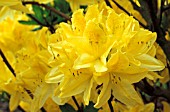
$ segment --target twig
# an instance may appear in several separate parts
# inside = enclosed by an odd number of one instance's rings
[[[55,32],[55,28],[52,26],[54,25],[52,25],[46,20],[47,19],[43,17],[51,33],[54,34]]]
[[[16,76],[15,71],[14,70],[5,56],[1,49],[0,50],[0,54],[4,62],[8,68],[14,76],[15,78]]]
[[[37,18],[30,14],[27,14],[28,17],[29,15],[29,17],[40,25],[43,26],[48,27],[49,30],[52,34],[55,33],[55,28],[47,22],[45,18],[44,19],[46,22],[46,24],[43,23],[38,20]]]
[[[27,14],[29,17],[39,24],[39,25],[48,27],[48,25],[44,24],[41,22],[36,18],[32,15],[31,14]]]
[[[55,13],[59,15],[67,20],[71,21],[71,18],[65,14],[57,10],[56,9],[45,4],[37,3],[39,2],[27,1],[23,1],[23,3],[22,1],[23,5],[31,4],[34,5],[41,6],[49,10],[50,10]]]

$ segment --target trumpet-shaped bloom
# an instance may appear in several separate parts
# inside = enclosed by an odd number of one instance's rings
[[[32,26],[28,26],[22,25],[17,22],[17,18],[13,21],[9,19],[8,19],[0,23],[1,28],[0,29],[1,40],[0,41],[0,47],[4,54],[6,58],[9,62],[12,67],[13,68],[16,75],[15,78],[6,66],[2,61],[1,57],[0,59],[0,63],[2,66],[0,69],[2,75],[0,78],[0,89],[7,92],[11,95],[10,100],[10,111],[14,111],[21,102],[24,102],[30,104],[29,107],[29,111],[33,111],[33,112],[37,111],[44,105],[46,101],[53,92],[55,85],[53,85],[45,83],[44,78],[47,73],[49,70],[48,61],[47,61],[50,55],[47,51],[45,47],[45,43],[44,40],[41,34],[45,34],[43,36],[48,36],[48,33],[43,33],[48,31],[46,30],[48,29],[43,29],[37,32],[33,32],[29,31],[34,27]]]
[[[94,91],[98,92],[95,107],[99,108],[107,102],[112,94],[115,98],[126,105],[131,107],[137,105],[144,105],[140,97],[134,88],[132,84],[138,82],[142,79],[146,77],[152,80],[159,77],[151,73],[154,71],[159,71],[164,68],[164,64],[160,61],[155,58],[155,54],[156,50],[154,46],[154,43],[156,39],[156,33],[153,33],[140,27],[137,21],[123,13],[118,14],[112,9],[106,6],[104,2],[97,5],[92,5],[88,7],[86,12],[84,13],[82,9],[78,10],[73,13],[72,20],[72,24],[62,23],[60,25],[56,32],[58,32],[52,36],[56,36],[57,41],[51,40],[49,44],[50,51],[54,59],[51,61],[55,70],[51,71],[57,71],[52,74],[47,76],[46,82],[50,83],[59,82],[60,94],[60,98],[65,98],[70,96],[84,93],[84,100],[86,105],[91,98],[93,88],[99,88]]]

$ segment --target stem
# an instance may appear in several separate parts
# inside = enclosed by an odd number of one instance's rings
[[[50,10],[55,13],[59,15],[67,20],[71,21],[71,18],[65,14],[57,10],[56,9],[45,4],[41,4],[37,2],[29,1],[24,1],[22,2],[24,6],[25,5],[29,4],[34,5],[41,6],[49,10]]]
[[[48,27],[48,28],[53,35],[55,32],[55,27],[54,29],[53,25],[49,24],[50,23],[46,20],[47,19],[43,17]]]
[[[15,71],[14,70],[5,56],[1,49],[0,50],[0,54],[4,62],[8,68],[14,76],[15,78],[16,76]]]
[[[75,97],[73,95],[72,98],[78,109],[78,112],[83,112],[82,108],[80,107]]]
[[[114,112],[114,110],[111,102],[112,102],[113,97],[112,93],[111,96],[109,100],[108,99],[108,103],[110,110],[110,112]]]
[[[55,28],[47,22],[45,18],[44,19],[46,22],[46,24],[44,24],[41,22],[35,17],[31,14],[27,14],[29,17],[40,25],[43,26],[48,27],[49,31],[53,34],[55,33]]]

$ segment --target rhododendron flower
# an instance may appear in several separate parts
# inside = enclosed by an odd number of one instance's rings
[[[153,33],[140,27],[137,21],[123,13],[118,14],[112,9],[106,6],[107,5],[103,2],[96,5],[92,5],[87,8],[87,12],[85,12],[81,9],[74,12],[71,20],[72,24],[65,23],[61,23],[53,37],[57,36],[56,37],[56,41],[50,41],[49,46],[52,57],[50,62],[55,69],[56,67],[56,72],[50,75],[48,73],[46,77],[46,82],[51,83],[55,83],[60,79],[59,87],[60,89],[60,98],[66,98],[75,95],[79,94],[84,93],[84,98],[85,104],[88,104],[92,92],[92,88],[98,88],[100,91],[97,97],[95,107],[99,108],[107,102],[112,94],[113,96],[121,102],[131,107],[137,105],[144,105],[140,97],[134,88],[132,83],[135,83],[146,77],[152,80],[160,77],[156,75],[153,75],[152,71],[159,71],[164,68],[164,64],[160,61],[155,58],[155,50],[154,43],[156,39],[156,33]],[[98,85],[99,87],[95,86]]]

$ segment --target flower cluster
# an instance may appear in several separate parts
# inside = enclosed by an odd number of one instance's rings
[[[131,111],[139,109],[142,111],[153,111],[154,107],[153,102],[145,106],[140,95],[135,89],[133,84],[136,83],[145,78],[152,80],[154,80],[161,77],[154,72],[164,70],[164,65],[162,62],[155,58],[156,52],[156,48],[154,44],[156,40],[156,33],[152,33],[151,31],[141,28],[138,22],[134,18],[123,13],[118,14],[111,8],[107,6],[105,2],[100,2],[100,3],[88,6],[87,10],[80,9],[75,11],[72,16],[71,22],[65,23],[63,22],[56,26],[57,28],[54,34],[52,34],[45,28],[35,32],[29,31],[35,26],[26,26],[18,23],[18,18],[23,18],[23,15],[17,17],[13,20],[7,19],[0,23],[0,50],[3,51],[7,60],[0,58],[0,89],[10,94],[10,111],[14,111],[19,104],[26,111],[37,112],[42,107],[50,111],[56,111],[60,108],[54,104],[63,105],[66,103],[72,103],[70,100],[74,95],[82,104],[89,105],[90,100],[95,103],[94,107],[99,108],[103,107],[111,97],[114,97],[112,103],[117,111],[122,111],[129,110]],[[4,61],[9,61],[12,69],[9,69],[5,64]],[[15,5],[14,2],[9,3],[4,1],[8,6]],[[18,4],[17,0],[14,1]]]
[[[131,17],[124,14],[118,14],[111,8],[107,7],[105,3],[100,3],[102,4],[89,6],[86,12],[81,9],[74,12],[71,20],[71,24],[65,23],[61,23],[58,27],[56,34],[54,34],[50,37],[48,49],[51,54],[53,59],[49,61],[53,68],[46,76],[44,80],[48,83],[59,83],[59,90],[58,87],[55,94],[58,93],[60,98],[65,98],[70,97],[74,95],[83,94],[84,103],[88,105],[89,101],[92,100],[96,102],[95,107],[99,108],[108,101],[112,94],[116,99],[125,104],[131,106],[140,105],[144,104],[138,94],[135,90],[132,84],[137,82],[146,77],[152,80],[159,77],[154,74],[153,71],[161,71],[164,67],[163,63],[158,60],[154,58],[155,54],[155,46],[153,45],[156,39],[156,34],[142,28],[140,28],[138,22]],[[95,93],[96,98],[92,97]]]

